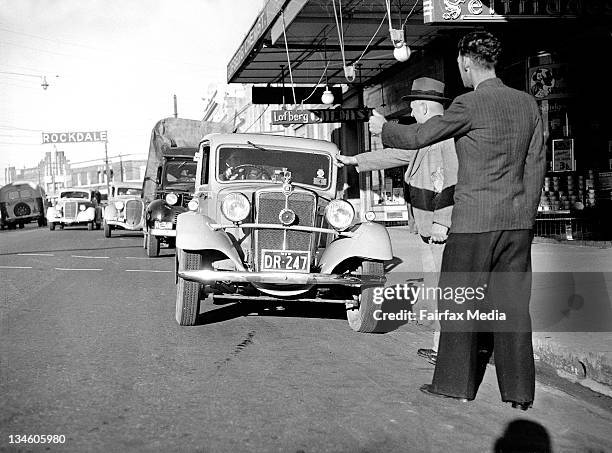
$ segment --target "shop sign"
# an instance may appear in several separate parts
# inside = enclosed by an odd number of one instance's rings
[[[357,108],[347,108],[343,109],[316,109],[308,110],[304,109],[296,110],[275,110],[271,111],[272,117],[271,125],[311,124],[320,123],[339,123],[355,121],[362,122],[367,122],[371,114],[372,109],[366,108],[359,109]]]
[[[257,43],[267,32],[273,21],[281,10],[284,0],[268,0],[263,9],[252,26],[241,44],[228,64],[227,69],[227,80],[230,81],[239,68],[246,60],[255,47]]]
[[[456,0],[423,0],[423,7],[424,22],[440,24],[455,22],[503,22],[520,19],[547,19],[570,18],[586,15],[612,15],[612,0],[595,0],[591,1],[581,0]]]
[[[566,138],[567,139],[558,139],[552,140],[552,172],[569,171],[573,171],[575,168],[574,153],[574,140]]]
[[[107,142],[107,131],[91,131],[87,132],[42,132],[42,144],[59,143],[72,143],[95,142]]]

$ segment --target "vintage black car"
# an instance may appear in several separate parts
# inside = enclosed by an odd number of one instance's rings
[[[4,229],[6,227],[13,229],[17,227],[24,228],[24,224],[35,221],[41,226],[46,225],[45,213],[46,207],[46,197],[44,191],[41,186],[26,181],[10,183],[0,188],[0,228]]]

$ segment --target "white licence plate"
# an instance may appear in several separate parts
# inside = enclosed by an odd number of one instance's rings
[[[262,249],[261,254],[261,264],[260,269],[263,271],[274,271],[295,272],[308,271],[310,260],[310,252],[306,251],[274,250]]]

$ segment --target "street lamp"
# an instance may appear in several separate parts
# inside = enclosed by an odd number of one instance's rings
[[[0,74],[14,75],[26,77],[33,77],[37,78],[41,80],[41,86],[45,91],[49,87],[49,83],[48,83],[45,75],[42,75],[23,73],[14,72],[0,71]],[[56,79],[60,75],[55,75]]]

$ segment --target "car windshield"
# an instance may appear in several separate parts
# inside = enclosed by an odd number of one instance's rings
[[[70,191],[66,192],[62,192],[60,196],[62,198],[72,198],[85,199],[89,199],[89,195],[87,192],[75,191]]]
[[[327,188],[330,183],[331,160],[330,156],[322,153],[284,150],[270,150],[259,147],[247,148],[227,147],[219,149],[218,160],[218,180],[223,181],[230,181],[241,180],[248,181],[269,180],[281,182],[283,169],[285,168],[292,173],[292,181],[322,188]]]
[[[119,196],[141,196],[142,193],[142,189],[138,188],[117,187],[116,191],[116,195]]]
[[[195,180],[197,165],[195,161],[171,160],[166,163],[162,184],[164,189],[175,189],[188,191],[192,191],[195,187]]]

